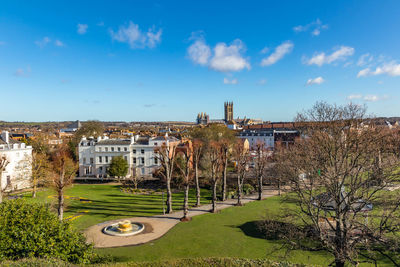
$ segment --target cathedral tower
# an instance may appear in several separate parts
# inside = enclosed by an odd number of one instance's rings
[[[232,121],[233,121],[233,102],[225,102],[224,105],[224,118],[225,122]]]

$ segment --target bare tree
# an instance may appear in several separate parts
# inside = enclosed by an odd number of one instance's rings
[[[262,143],[257,143],[256,148],[256,156],[254,159],[254,164],[255,162],[254,169],[258,184],[258,200],[262,200],[263,186],[263,180],[267,166],[268,162],[268,152],[266,148],[265,149],[265,144],[261,142]]]
[[[5,170],[7,166],[10,162],[9,161],[5,155],[0,155],[0,203],[2,203],[3,199],[3,192],[2,179],[2,175]]]
[[[33,152],[32,155],[27,155],[21,162],[18,166],[19,171],[23,179],[24,178],[29,175],[30,179],[30,183],[32,187],[32,198],[36,197],[37,190],[40,183],[44,183],[50,172],[49,167],[50,162],[46,154],[37,152]]]
[[[277,153],[277,169],[280,176],[287,181],[295,195],[298,209],[294,210],[292,215],[301,220],[306,227],[313,230],[318,241],[317,245],[331,253],[335,259],[333,263],[337,266],[343,266],[347,263],[357,265],[362,257],[374,261],[377,255],[386,256],[394,265],[399,266],[399,260],[398,232],[400,228],[399,211],[400,197],[385,193],[386,188],[398,183],[399,174],[398,170],[399,159],[393,151],[393,147],[398,148],[400,144],[393,141],[393,133],[387,129],[373,125],[372,121],[365,119],[366,109],[357,105],[337,106],[319,102],[311,109],[298,115],[297,121],[302,133],[303,138],[290,147],[281,149]],[[368,212],[373,205],[377,207],[373,214],[373,219],[367,221]],[[377,183],[371,183],[372,178],[381,181]],[[379,154],[379,169],[376,159]],[[314,246],[317,242],[311,242]]]
[[[219,180],[219,176],[218,176],[220,168],[221,168],[220,155],[220,148],[221,150],[220,143],[217,141],[211,141],[209,144],[208,152],[208,156],[210,165],[211,176],[212,188],[212,207],[211,212],[215,213],[216,211],[217,213],[217,185]]]
[[[237,185],[237,195],[238,193],[237,200],[237,205],[240,206],[242,205],[242,201],[241,203],[243,192],[243,186],[245,177],[249,167],[249,159],[250,161],[249,153],[248,149],[244,146],[243,141],[242,139],[238,139],[234,146],[233,153],[233,157],[236,163]]]
[[[204,153],[203,154],[204,148],[203,150],[204,145],[202,141],[199,139],[194,139],[192,143],[193,149],[193,161],[195,176],[196,198],[196,206],[200,206],[201,196],[199,180],[199,165]]]
[[[55,190],[57,193],[57,208],[59,220],[61,221],[63,220],[64,206],[64,189],[72,183],[78,169],[77,164],[73,160],[71,156],[70,152],[67,146],[62,145],[55,150],[52,155],[52,163],[53,175],[51,175],[50,184]]]
[[[193,175],[193,150],[191,142],[189,141],[182,145],[183,146],[178,146],[177,150],[177,154],[182,158],[181,164],[177,164],[177,166],[182,175],[184,179],[184,193],[183,212],[183,216],[180,221],[188,221],[190,220],[187,215],[188,215],[188,209],[189,191],[190,183],[192,179]]]
[[[222,201],[225,201],[226,199],[227,185],[227,169],[229,157],[229,150],[231,145],[228,139],[222,139],[220,142],[220,154],[221,160],[220,158],[222,173]]]
[[[167,208],[166,213],[171,213],[173,212],[172,205],[172,200],[171,181],[174,168],[175,158],[176,154],[176,150],[177,144],[173,142],[169,142],[171,143],[163,144],[162,146],[155,148],[157,156],[160,161],[162,167],[160,173],[162,174],[166,181],[167,193],[167,198],[166,202]]]

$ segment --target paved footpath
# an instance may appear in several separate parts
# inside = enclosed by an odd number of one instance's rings
[[[122,220],[122,219],[108,221],[94,225],[86,229],[84,233],[88,242],[92,242],[96,248],[103,248],[138,245],[143,244],[157,239],[161,237],[177,224],[178,224],[183,216],[183,211],[178,211],[170,214],[129,218],[123,219],[141,223],[145,225],[145,231],[137,235],[126,237],[111,236],[103,233],[102,231],[104,227]],[[188,215],[190,217],[210,213],[212,205],[208,204],[197,207],[190,208]],[[237,203],[237,199],[229,199],[223,202],[218,202],[217,209],[219,210],[231,207]],[[242,200],[243,204],[257,200],[259,194],[252,194],[254,195],[245,196]],[[278,194],[278,190],[264,190],[262,199],[274,196]]]

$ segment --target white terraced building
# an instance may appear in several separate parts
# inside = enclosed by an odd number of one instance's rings
[[[27,146],[23,143],[14,140],[10,138],[9,132],[3,131],[0,136],[0,157],[6,156],[5,157],[8,163],[5,169],[2,173],[0,177],[1,181],[1,189],[7,191],[11,191],[29,188],[31,185],[30,179],[32,174],[31,164],[32,156],[32,146]]]
[[[178,143],[180,141],[174,137],[157,137],[153,138],[149,137],[141,137],[137,135],[129,139],[110,139],[107,137],[89,138],[83,137],[79,145],[79,173],[80,177],[107,177],[107,171],[110,165],[112,158],[118,156],[122,156],[128,163],[128,172],[127,177],[131,177],[135,175],[146,176],[152,176],[153,172],[161,166],[160,162],[155,153],[155,148],[164,144],[168,145],[170,143],[174,142]]]

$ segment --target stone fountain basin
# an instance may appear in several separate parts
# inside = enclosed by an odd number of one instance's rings
[[[131,222],[132,230],[126,231],[127,232],[122,232],[118,230],[119,223],[115,223],[110,225],[103,228],[103,233],[108,235],[117,236],[121,236],[125,237],[128,236],[132,236],[141,233],[143,230],[144,232],[145,227],[142,223],[136,222]]]

